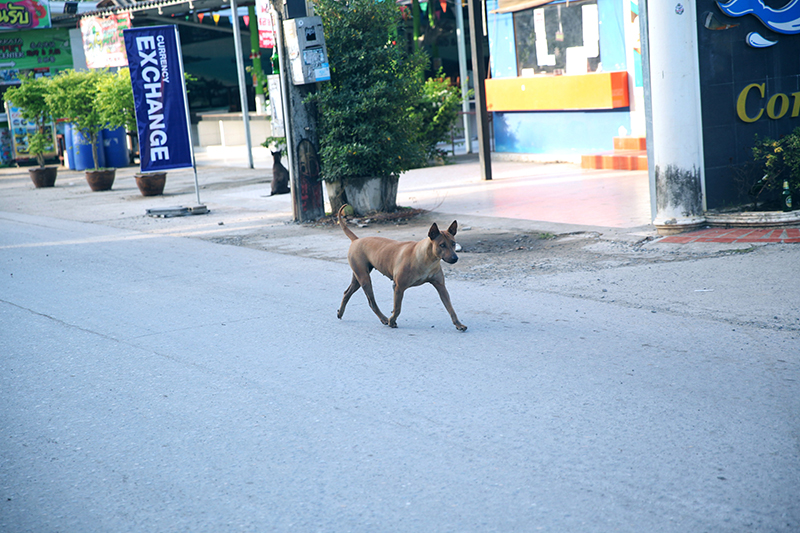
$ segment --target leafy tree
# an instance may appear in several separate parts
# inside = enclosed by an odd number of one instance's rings
[[[115,73],[104,76],[98,84],[98,93],[96,103],[99,113],[101,122],[108,125],[108,129],[115,129],[124,126],[128,132],[134,133],[138,131],[136,120],[133,94],[129,68],[122,68]]]
[[[90,140],[95,170],[99,167],[98,160],[98,140],[99,134],[106,126],[100,107],[96,105],[102,80],[110,75],[106,69],[82,71],[69,70],[62,71],[51,79],[48,93],[45,98],[52,111],[54,116],[68,121]]]
[[[424,158],[418,135],[420,117],[411,110],[420,97],[422,75],[429,59],[423,52],[408,54],[389,38],[400,21],[400,13],[395,0],[317,0],[316,11],[323,19],[332,80],[321,84],[320,90],[309,98],[318,105],[322,169],[323,179],[329,181],[352,180],[370,177],[397,177],[401,173],[418,165]]]
[[[45,167],[44,153],[53,142],[52,133],[46,132],[46,126],[50,119],[51,112],[46,99],[51,79],[47,77],[35,77],[31,75],[20,77],[21,85],[9,88],[3,97],[14,106],[21,109],[21,116],[25,119],[31,121],[35,124],[36,130],[34,134],[30,136],[28,142],[30,153],[36,157],[38,163],[41,168]]]

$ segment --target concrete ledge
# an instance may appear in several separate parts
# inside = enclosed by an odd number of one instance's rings
[[[539,154],[523,153],[501,152],[492,152],[491,157],[493,161],[520,162],[543,163],[568,163],[580,165],[581,161],[581,154]]]
[[[706,213],[706,220],[708,224],[713,227],[771,227],[793,225],[800,224],[800,210],[788,212],[775,211],[755,212],[719,213]]]
[[[666,236],[675,235],[699,229],[706,225],[706,219],[703,217],[693,217],[686,217],[666,219],[657,219],[652,222],[660,236]]]

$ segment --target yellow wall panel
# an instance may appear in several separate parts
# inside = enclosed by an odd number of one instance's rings
[[[552,76],[488,79],[485,86],[488,112],[510,111],[536,111],[610,109],[629,107],[627,72],[609,72],[570,76]]]

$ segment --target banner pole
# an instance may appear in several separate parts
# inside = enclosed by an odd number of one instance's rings
[[[173,26],[175,34],[178,52],[177,56],[179,61],[181,77],[181,85],[182,89],[186,116],[187,130],[189,134],[189,141],[191,158],[194,177],[194,181],[197,204],[202,206],[199,190],[199,184],[194,149],[194,141],[192,138],[190,113],[189,109],[188,96],[186,89],[186,82],[184,72],[184,67],[182,57],[182,48],[177,25]]]

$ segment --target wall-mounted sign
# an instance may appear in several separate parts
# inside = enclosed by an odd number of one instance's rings
[[[0,85],[18,83],[20,72],[32,71],[38,74],[44,74],[51,75],[60,70],[73,67],[73,63],[68,29],[43,29],[39,30],[0,33]]]
[[[793,0],[779,9],[775,9],[767,5],[761,0],[732,0],[726,3],[718,3],[719,9],[726,15],[732,17],[741,17],[749,14],[755,17],[769,30],[776,33],[790,35],[800,33],[800,2]],[[770,39],[755,31],[747,34],[745,39],[748,45],[755,48],[765,48],[777,44],[778,39]]]
[[[132,26],[130,13],[125,12],[104,17],[85,17],[80,20],[80,25],[87,66],[93,68],[128,66],[127,58],[122,34],[123,30],[133,27]]]
[[[257,22],[259,38],[259,48],[274,48],[275,44],[275,38],[272,15],[270,9],[270,4],[268,0],[256,0],[256,4]]]
[[[9,0],[5,3],[0,3],[0,29],[34,29],[49,28],[51,25],[49,0]]]

